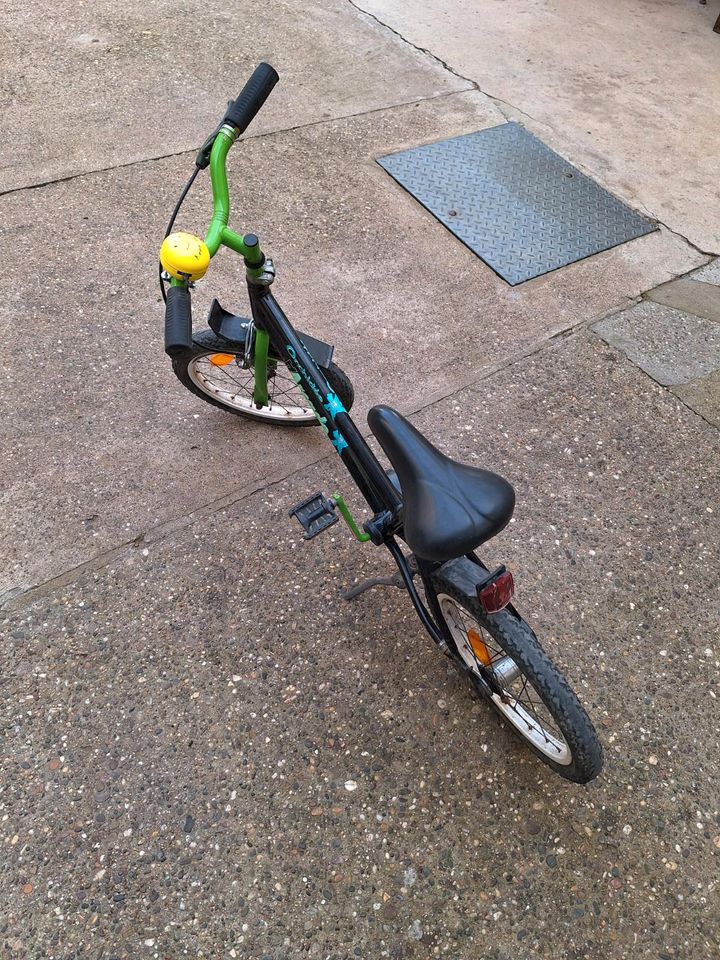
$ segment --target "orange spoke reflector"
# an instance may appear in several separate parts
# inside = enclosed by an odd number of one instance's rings
[[[212,354],[209,358],[210,363],[216,366],[224,366],[234,362],[235,356],[231,354],[222,353]]]
[[[468,639],[474,653],[477,658],[484,666],[489,667],[491,664],[491,655],[486,645],[482,639],[478,631],[474,628],[469,628],[467,632]]]

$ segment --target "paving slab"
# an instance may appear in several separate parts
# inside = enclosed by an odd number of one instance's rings
[[[387,566],[371,547],[358,547],[340,527],[307,544],[286,516],[287,504],[339,475],[335,457],[148,548],[137,548],[5,618],[0,649],[4,740],[0,792],[2,951],[6,957],[87,955],[305,958],[390,957],[415,960],[432,956],[606,960],[713,957],[717,915],[714,891],[720,830],[718,803],[718,513],[711,512],[718,481],[717,433],[619,354],[591,336],[571,337],[424,411],[415,421],[449,453],[505,472],[519,488],[517,517],[486,554],[511,562],[518,578],[518,604],[568,673],[598,725],[607,755],[604,774],[585,789],[559,781],[511,739],[425,639],[399,591],[375,591],[348,606],[337,599],[341,585]]]
[[[717,190],[717,131],[720,127],[720,101],[704,93],[720,80],[717,34],[712,33],[718,6],[710,4],[607,1],[582,14],[574,0],[559,0],[551,4],[522,0],[509,9],[506,3],[420,0],[353,0],[357,6],[380,20],[417,47],[424,48],[501,101],[509,117],[523,120],[554,149],[625,201],[681,233],[706,251],[720,253],[720,196]]]
[[[713,283],[700,280],[693,277],[682,277],[659,286],[647,292],[645,298],[651,301],[675,308],[680,311],[720,323],[720,290]]]
[[[7,79],[0,94],[3,114],[0,192],[86,171],[197,148],[221,119],[228,99],[235,97],[259,61],[269,60],[281,74],[281,83],[250,128],[256,134],[356,113],[462,89],[469,85],[359,16],[351,5],[341,0],[319,0],[298,4],[269,0],[256,9],[209,0],[175,3],[165,0],[124,6],[121,14],[111,0],[96,0],[91,5],[66,2],[54,6],[50,17],[45,0],[7,0],[0,12],[0,51]]]
[[[714,284],[720,285],[720,259],[715,259],[691,274],[692,279]]]
[[[720,429],[720,371],[716,371],[706,376],[674,387],[673,392],[678,396],[691,408],[712,424]]]
[[[593,330],[607,342],[622,351],[642,369],[662,385],[673,385],[689,382],[720,368],[720,330],[715,322],[662,305],[646,301],[614,315],[593,325]]]
[[[183,390],[162,351],[163,310],[156,284],[156,255],[167,218],[192,164],[191,157],[179,157],[98,174],[0,198],[0,257],[10,266],[0,318],[5,346],[2,365],[2,437],[10,452],[2,467],[5,564],[0,589],[23,589],[207,505],[277,477],[322,455],[322,438],[306,431],[282,434],[217,411]],[[535,349],[548,335],[601,315],[647,289],[703,262],[703,257],[664,230],[524,285],[521,292],[510,288],[441,227],[379,168],[374,157],[403,147],[496,124],[500,114],[475,91],[255,139],[238,146],[230,164],[234,225],[257,231],[278,265],[277,296],[299,328],[338,345],[336,358],[356,383],[358,422],[371,403],[390,400],[410,410],[520,352]],[[198,326],[216,294],[227,308],[246,310],[241,267],[229,254],[222,254],[193,297]],[[203,232],[210,205],[206,184],[191,195],[176,226]],[[255,173],[246,179],[240,175],[241,157]]]

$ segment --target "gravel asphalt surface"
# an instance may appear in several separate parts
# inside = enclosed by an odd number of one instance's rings
[[[159,541],[139,542],[109,563],[24,606],[3,621],[2,711],[5,735],[0,810],[4,854],[0,871],[5,905],[0,934],[7,957],[323,957],[711,957],[717,921],[718,777],[716,513],[695,508],[718,484],[699,454],[718,442],[713,430],[613,350],[583,332],[424,410],[415,420],[451,454],[505,471],[518,485],[517,519],[488,552],[511,563],[518,579],[518,604],[569,676],[596,721],[607,754],[603,776],[585,788],[556,779],[520,746],[432,648],[400,592],[381,587],[347,605],[338,592],[356,577],[388,569],[373,547],[357,547],[341,525],[308,544],[286,516],[287,507],[313,489],[347,488],[332,457]],[[257,428],[238,423],[238,436]]]

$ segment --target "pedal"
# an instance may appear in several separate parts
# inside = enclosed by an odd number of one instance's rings
[[[334,501],[326,498],[320,491],[304,500],[288,511],[290,517],[295,516],[305,531],[303,539],[310,540],[338,521],[339,517]]]

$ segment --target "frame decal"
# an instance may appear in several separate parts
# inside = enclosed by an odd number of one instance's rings
[[[328,426],[328,418],[320,415],[315,404],[307,394],[305,387],[308,383],[317,399],[317,403],[328,413],[333,422],[337,413],[346,413],[345,407],[335,393],[331,391],[327,393],[325,401],[313,379],[298,358],[295,350],[290,344],[286,344],[286,350],[291,359],[294,369],[290,371],[293,380],[301,390],[312,407],[321,426],[339,454],[349,446],[337,426],[331,433]]]

